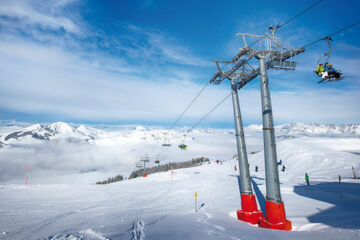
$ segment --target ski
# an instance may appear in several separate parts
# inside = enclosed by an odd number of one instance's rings
[[[325,79],[321,79],[321,80],[317,82],[318,84],[328,79],[326,77]]]

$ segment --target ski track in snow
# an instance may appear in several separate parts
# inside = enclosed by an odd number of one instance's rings
[[[143,220],[142,219],[138,219],[134,221],[133,225],[132,234],[132,239],[130,240],[144,240],[145,238],[145,224]]]

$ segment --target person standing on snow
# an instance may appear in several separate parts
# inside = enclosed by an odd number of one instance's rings
[[[355,179],[357,179],[356,173],[354,167],[352,165],[352,170],[354,180]]]
[[[283,164],[282,169],[282,171],[285,172],[285,166]]]
[[[310,185],[309,181],[309,177],[307,173],[305,173],[305,179],[308,186]]]
[[[255,172],[258,172],[258,166],[255,166]]]

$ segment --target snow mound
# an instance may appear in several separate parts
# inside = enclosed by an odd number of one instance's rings
[[[145,131],[146,129],[142,126],[138,125],[140,126],[136,126],[135,130],[138,131]]]
[[[91,229],[87,229],[82,231],[81,231],[78,233],[74,234],[64,233],[58,234],[54,236],[50,236],[46,238],[42,238],[41,240],[110,240],[102,235],[102,234]]]

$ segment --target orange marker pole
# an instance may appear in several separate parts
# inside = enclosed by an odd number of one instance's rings
[[[28,177],[30,166],[30,165],[29,163],[26,177],[26,186],[28,181]]]

